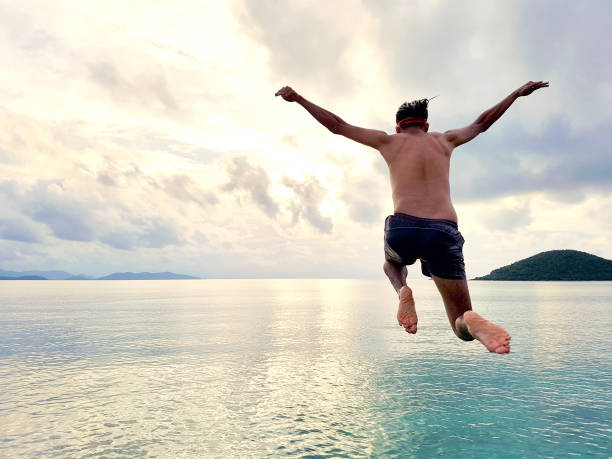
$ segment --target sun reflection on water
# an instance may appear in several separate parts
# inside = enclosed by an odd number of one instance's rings
[[[477,344],[460,342],[451,332],[437,292],[431,281],[412,281],[420,317],[419,334],[409,337],[395,322],[396,295],[383,281],[343,280],[237,280],[209,281],[44,283],[38,288],[11,282],[0,298],[0,322],[5,333],[0,338],[0,426],[0,456],[84,456],[88,455],[157,456],[263,456],[296,455],[428,457],[441,454],[486,455],[505,450],[544,456],[560,449],[565,453],[603,454],[610,445],[610,404],[609,311],[610,283],[473,283],[471,287],[475,307],[507,327],[513,336],[513,352],[506,357],[490,355]],[[597,321],[575,323],[571,337],[563,328],[578,303]]]

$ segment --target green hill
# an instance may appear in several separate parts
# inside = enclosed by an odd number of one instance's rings
[[[554,250],[541,253],[494,270],[488,275],[476,278],[475,280],[493,280],[558,281],[574,281],[612,280],[612,260],[605,259],[588,253],[574,250]]]

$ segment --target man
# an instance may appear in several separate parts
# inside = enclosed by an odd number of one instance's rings
[[[519,96],[527,96],[537,89],[548,87],[548,82],[535,82],[529,81],[509,95],[499,103],[483,113],[471,125],[442,133],[428,131],[428,100],[424,99],[402,104],[396,114],[396,134],[390,135],[382,131],[363,128],[351,125],[332,113],[310,102],[286,85],[275,93],[287,101],[299,103],[318,121],[331,131],[378,150],[389,166],[394,212],[385,220],[385,256],[384,271],[399,296],[397,319],[408,333],[416,333],[418,320],[412,290],[406,285],[407,265],[413,264],[417,258],[421,260],[422,272],[433,279],[442,297],[452,329],[459,338],[466,341],[477,339],[491,352],[502,354],[510,352],[510,335],[501,327],[485,319],[472,310],[462,255],[463,238],[458,230],[456,213],[450,199],[449,170],[452,151],[488,129],[509,107]]]

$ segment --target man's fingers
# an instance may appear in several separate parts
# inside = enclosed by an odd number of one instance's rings
[[[275,97],[279,95],[284,97],[285,96],[293,90],[287,86],[286,86],[282,88],[275,93]]]

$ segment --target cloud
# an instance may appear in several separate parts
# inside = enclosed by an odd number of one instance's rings
[[[294,196],[281,203],[272,198],[270,190],[272,183],[266,171],[260,166],[252,165],[246,157],[240,156],[232,159],[227,165],[227,170],[230,180],[220,188],[227,193],[231,193],[238,197],[246,194],[255,205],[267,216],[275,219],[286,210],[291,216],[291,221],[294,226],[302,218],[323,233],[330,233],[333,227],[331,218],[324,216],[319,209],[326,195],[326,191],[315,177],[311,176],[307,177],[302,181],[297,181],[285,176],[280,183],[291,191]]]
[[[347,208],[350,217],[353,221],[364,224],[380,223],[383,208],[382,203],[388,199],[385,195],[387,191],[384,186],[386,183],[378,173],[373,177],[352,177],[346,172],[343,181],[343,192],[341,197]]]
[[[130,250],[138,248],[161,248],[172,245],[181,245],[186,242],[179,236],[174,225],[165,219],[161,218],[149,218],[145,219],[136,219],[132,221],[124,222],[125,229],[121,231],[112,231],[103,233],[99,236],[100,241],[114,248],[122,250]]]
[[[435,96],[430,91],[442,91],[447,95],[455,90],[470,91],[474,94],[482,92],[482,87],[474,84],[474,75],[482,72],[483,78],[494,69],[496,83],[507,80],[509,76],[496,70],[511,70],[516,61],[512,23],[508,18],[507,11],[513,9],[506,4],[485,2],[396,2],[372,0],[364,0],[363,4],[372,14],[381,19],[381,27],[373,30],[370,39],[376,41],[385,66],[376,70],[385,74],[390,88],[398,94],[396,107],[404,100]],[[490,40],[490,36],[495,36],[496,40]]]
[[[0,217],[0,239],[11,240],[31,243],[34,242],[40,242],[42,237],[42,233],[39,227],[30,220],[23,217],[20,216],[12,218]]]
[[[270,180],[265,170],[261,166],[251,165],[246,157],[234,157],[227,165],[227,172],[229,176],[229,182],[222,186],[222,191],[231,192],[246,193],[257,206],[270,218],[274,218],[278,212],[278,204],[274,201],[270,195]]]
[[[557,107],[558,112],[571,113],[571,129],[586,130],[594,126],[610,125],[612,118],[609,108],[612,101],[612,93],[609,79],[601,76],[612,74],[612,61],[608,58],[612,53],[612,41],[609,36],[612,25],[612,4],[605,0],[595,0],[581,3],[566,2],[561,9],[558,3],[549,0],[536,2],[523,0],[516,5],[517,35],[527,65],[534,77],[551,80],[551,84],[558,88],[559,103]]]
[[[23,188],[14,182],[4,182],[0,188],[0,192],[4,192],[6,198],[12,201],[13,205],[17,204],[19,210],[26,216],[47,226],[55,236],[61,239],[80,241],[92,241],[94,233],[94,229],[90,221],[93,215],[91,207],[64,192],[61,182],[45,183],[39,183],[29,188]]]
[[[288,177],[284,177],[281,183],[294,192],[295,198],[289,203],[289,208],[293,216],[293,222],[296,223],[301,217],[323,233],[331,233],[333,224],[331,218],[323,215],[320,210],[320,206],[326,195],[326,191],[315,177],[311,176],[305,178],[304,182],[299,182]]]
[[[493,208],[488,207],[481,212],[480,219],[481,224],[490,229],[498,230],[506,232],[512,232],[517,229],[523,229],[529,226],[532,220],[531,209],[529,199],[523,198],[524,199],[514,198],[507,202],[502,202],[497,207]]]
[[[218,202],[218,197],[212,192],[203,188],[188,175],[184,174],[175,174],[159,178],[155,178],[143,172],[139,166],[132,162],[118,161],[106,156],[102,165],[94,172],[98,181],[106,187],[129,188],[136,187],[154,190],[162,190],[170,196],[182,203],[192,202],[202,207],[208,207]]]
[[[217,203],[218,199],[216,195],[209,191],[200,189],[196,183],[188,176],[183,174],[177,174],[163,180],[163,187],[165,191],[177,199],[183,202],[191,201],[203,207],[208,207]]]
[[[346,5],[327,3],[324,10],[306,2],[278,2],[273,0],[247,1],[238,2],[233,10],[247,34],[263,44],[268,50],[269,64],[274,75],[282,75],[283,80],[296,82],[330,92],[348,94],[353,93],[358,78],[343,62],[343,58],[355,36],[354,23],[345,12]],[[353,8],[351,14],[357,14],[357,10]]]
[[[91,195],[79,195],[62,183],[63,182],[39,182],[29,186],[13,182],[0,182],[0,193],[11,206],[10,212],[19,216],[12,218],[0,217],[0,236],[5,239],[10,239],[28,242],[44,242],[40,227],[33,224],[31,220],[46,226],[55,237],[61,240],[82,242],[84,243],[98,241],[118,249],[128,250],[140,247],[157,248],[184,243],[184,238],[180,236],[175,223],[164,216],[152,215],[140,215],[128,206],[108,200],[100,200]],[[143,214],[143,209],[139,209],[139,213]]]
[[[138,69],[132,69],[124,64],[121,68],[110,60],[99,60],[85,64],[92,79],[111,94],[115,100],[122,103],[129,101],[136,103],[143,107],[150,107],[154,101],[163,109],[172,112],[178,112],[180,108],[172,92],[163,70],[160,65],[151,59],[147,64],[146,68]]]
[[[451,169],[451,179],[453,195],[459,201],[483,200],[494,197],[535,192],[546,192],[573,200],[586,194],[591,190],[605,191],[612,189],[612,155],[599,130],[592,130],[572,135],[569,123],[558,117],[552,120],[540,132],[530,133],[517,124],[495,135],[484,134],[454,152]]]
[[[143,242],[143,246],[150,248],[161,248],[170,245],[177,245],[183,243],[182,239],[177,232],[175,225],[170,221],[165,218],[149,218],[144,221],[144,225],[142,225],[144,229],[141,239]]]
[[[29,53],[36,53],[40,58],[40,51],[57,50],[57,43],[54,37],[44,28],[43,24],[39,23],[36,19],[22,10],[18,11],[13,8],[7,8],[6,5],[0,4],[0,29],[11,43]]]
[[[49,227],[55,236],[61,239],[79,241],[91,241],[94,237],[94,230],[91,224],[87,219],[89,216],[85,206],[71,199],[61,200],[51,199],[36,203],[34,207],[27,211],[29,216],[34,220],[43,223]]]

